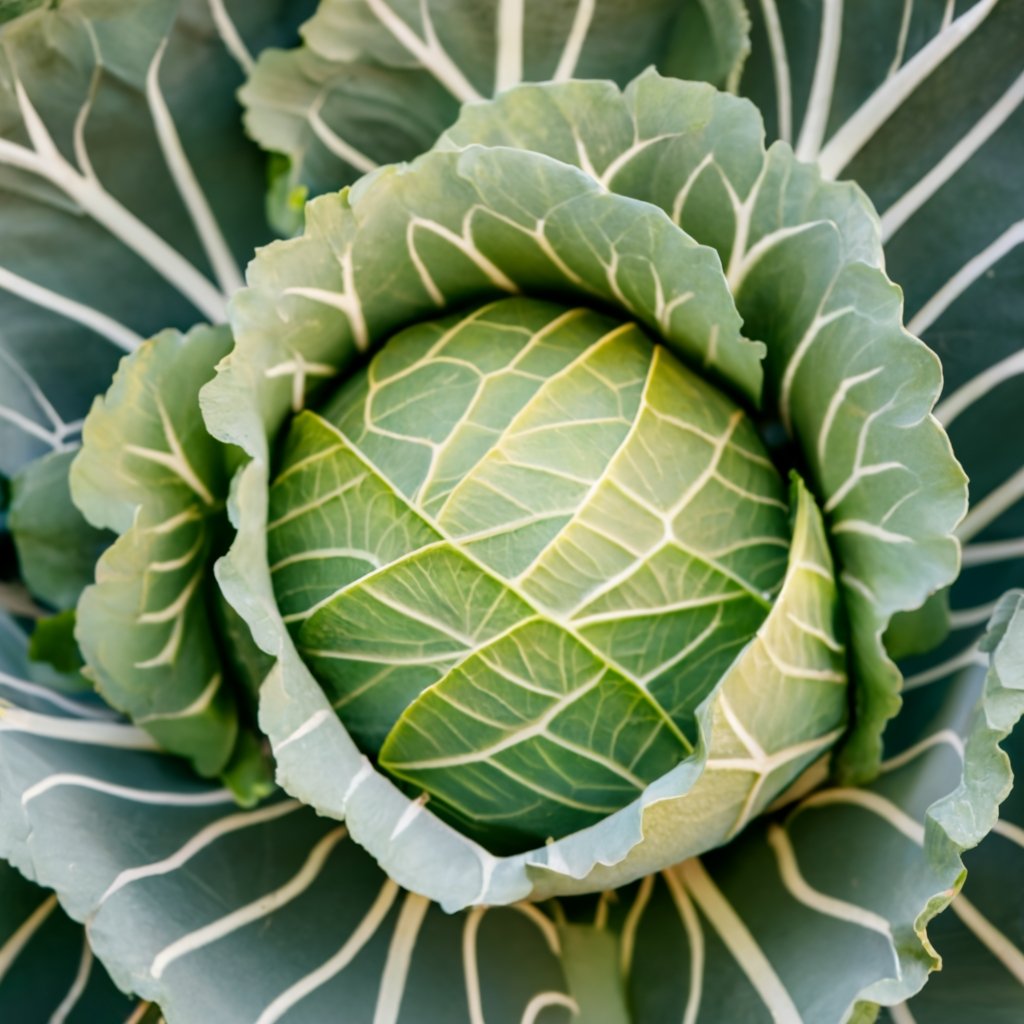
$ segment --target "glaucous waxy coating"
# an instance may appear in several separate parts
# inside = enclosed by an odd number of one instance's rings
[[[277,601],[302,654],[351,734],[389,773],[430,794],[432,809],[496,850],[521,849],[587,826],[623,806],[688,755],[696,742],[694,712],[764,620],[785,572],[790,533],[784,487],[746,413],[649,338],[638,326],[591,311],[516,297],[407,329],[390,340],[371,363],[318,410],[299,413],[288,430],[270,500],[268,551]]]

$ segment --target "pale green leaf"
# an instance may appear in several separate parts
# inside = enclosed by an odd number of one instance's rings
[[[456,119],[461,103],[488,97],[526,81],[602,78],[624,84],[652,63],[679,77],[696,78],[734,87],[748,50],[749,19],[740,0],[683,0],[640,0],[625,7],[610,0],[550,0],[544,4],[515,0],[440,2],[436,0],[324,0],[302,30],[304,46],[290,51],[269,50],[260,56],[241,94],[248,132],[267,150],[287,156],[288,166],[276,168],[270,203],[273,218],[281,227],[301,225],[292,206],[293,196],[331,192],[381,164],[410,159],[429,148],[440,133]]]
[[[205,432],[196,395],[232,342],[228,329],[198,327],[185,336],[170,330],[150,340],[123,362],[107,394],[96,401],[83,430],[83,447],[71,469],[75,501],[92,522],[114,529],[120,536],[96,564],[96,583],[85,591],[78,607],[77,635],[90,672],[104,698],[145,728],[167,749],[190,758],[202,775],[216,775],[225,769],[238,741],[239,718],[233,673],[223,657],[211,567],[227,527],[223,501],[230,469],[228,452]]]
[[[80,672],[84,664],[81,654],[74,637],[76,614],[73,608],[52,616],[39,619],[34,624],[29,643],[29,656],[32,661],[41,662],[50,666],[63,675],[72,675]]]

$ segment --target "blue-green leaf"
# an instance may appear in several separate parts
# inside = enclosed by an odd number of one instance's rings
[[[322,0],[314,17],[302,27],[303,46],[292,51],[268,50],[259,58],[241,94],[248,132],[267,150],[287,156],[286,165],[276,167],[270,206],[274,219],[285,230],[301,225],[301,209],[294,200],[334,190],[379,165],[409,159],[430,148],[437,136],[456,119],[460,104],[488,97],[526,81],[609,78],[623,85],[651,63],[678,77],[701,79],[734,88],[748,50],[749,20],[741,0],[642,0],[625,7],[613,0],[551,0],[543,5],[517,0],[439,2],[428,0]]]
[[[55,1024],[90,1024],[97,1021],[122,1022],[134,1021],[132,1001],[114,987],[102,966],[97,963],[82,927],[69,920],[58,905],[56,896],[28,881],[8,864],[0,862],[0,1016],[7,1021],[28,1024],[45,1021]]]
[[[38,7],[0,26],[0,228],[4,241],[0,262],[0,471],[9,475],[36,456],[73,447],[91,399],[106,386],[119,356],[150,334],[168,326],[188,327],[198,320],[223,321],[227,296],[241,283],[240,266],[268,233],[262,213],[264,179],[262,154],[244,138],[234,95],[251,48],[290,40],[305,6],[274,0],[230,4],[175,0],[73,0]]]

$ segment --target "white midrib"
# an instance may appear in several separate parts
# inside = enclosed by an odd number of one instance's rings
[[[972,507],[957,529],[956,534],[961,542],[967,542],[983,531],[1024,497],[1024,466],[1000,485],[987,494],[986,497]]]
[[[226,320],[226,297],[195,267],[176,250],[112,196],[91,173],[81,173],[69,164],[57,148],[19,79],[15,77],[14,86],[20,112],[34,150],[6,140],[0,140],[0,162],[46,179],[64,192],[90,216],[170,283],[213,323]]]
[[[8,292],[84,326],[103,337],[125,352],[131,352],[144,341],[137,333],[101,311],[44,287],[0,266],[0,288]]]
[[[406,231],[406,249],[423,286],[439,309],[444,307],[446,299],[416,247],[416,229],[426,230],[447,242],[474,264],[477,268],[495,287],[511,294],[516,294],[519,290],[518,285],[510,278],[491,260],[477,248],[472,236],[472,218],[475,211],[472,207],[463,218],[461,234],[436,221],[415,214],[408,220]]]
[[[118,798],[149,805],[181,807],[203,807],[221,804],[234,804],[234,797],[228,789],[204,790],[189,792],[155,791],[113,783],[86,775],[67,772],[59,772],[47,776],[27,788],[22,794],[21,804],[24,808],[32,801],[53,790],[64,787],[79,788]]]
[[[803,1024],[802,1018],[786,987],[749,929],[713,881],[699,860],[693,858],[672,870],[683,884],[744,972],[777,1024]]]
[[[807,109],[794,153],[798,160],[810,162],[816,158],[820,150],[832,102],[842,36],[843,0],[822,0],[822,16],[818,52]]]
[[[888,947],[895,960],[894,966],[898,977],[900,969],[890,922],[881,915],[844,900],[822,893],[809,884],[800,869],[796,851],[785,829],[777,824],[773,824],[768,827],[767,840],[775,853],[779,874],[784,886],[795,899],[816,912],[880,934],[888,941]]]
[[[333,849],[347,837],[347,831],[342,825],[328,832],[313,848],[299,871],[284,885],[208,924],[179,938],[158,953],[150,964],[150,974],[155,979],[160,979],[169,966],[179,959],[227,936],[247,925],[270,915],[273,911],[297,898],[315,882]]]
[[[885,80],[861,105],[857,110],[831,137],[818,154],[819,167],[826,178],[835,179],[892,114],[927,77],[976,30],[997,4],[999,0],[979,0],[953,23],[946,26],[893,75]]]
[[[94,957],[87,937],[83,935],[82,944],[82,950],[75,976],[70,986],[61,1002],[53,1012],[49,1019],[48,1024],[64,1024],[71,1012],[80,1000],[88,984],[94,962]]]
[[[81,429],[82,421],[71,423],[65,422],[43,390],[35,380],[13,356],[0,346],[0,360],[7,364],[11,372],[21,380],[26,392],[50,423],[53,430],[46,435],[52,435],[58,442],[62,442],[72,433]],[[0,415],[8,411],[17,416],[14,411],[0,407]]]
[[[1001,259],[1024,241],[1024,220],[1018,220],[982,251],[968,261],[924,304],[907,324],[907,330],[919,337],[973,284]],[[936,409],[936,415],[940,422],[948,423],[939,414]],[[947,398],[942,404],[949,404]]]
[[[49,423],[48,427],[13,408],[0,405],[0,421],[8,422],[27,435],[40,441],[56,451],[64,450],[70,447],[75,435],[81,431],[82,420],[64,421],[41,387],[11,354],[0,346],[0,362],[5,363],[10,373],[21,381],[25,396],[31,400]],[[5,287],[4,276],[7,272],[0,269],[0,288]],[[27,282],[32,288],[37,287]]]
[[[8,687],[38,700],[44,701],[79,718],[104,721],[117,721],[119,715],[105,706],[93,707],[51,691],[48,687],[12,676],[0,670],[0,685]]]
[[[523,64],[524,0],[499,0],[496,15],[495,37],[497,46],[496,50],[494,91],[497,93],[516,85],[522,80]]]
[[[996,101],[942,157],[933,168],[881,214],[882,239],[885,243],[999,130],[1024,101],[1024,72],[1022,72]]]
[[[371,11],[381,24],[401,45],[460,102],[478,101],[483,99],[444,49],[437,37],[431,18],[429,8],[425,2],[420,4],[424,36],[420,37],[384,0],[365,0]]]
[[[244,284],[239,268],[187,157],[174,121],[163,95],[159,80],[161,63],[169,40],[166,36],[157,49],[147,72],[145,87],[147,101],[162,153],[178,192],[188,212],[224,295],[229,295],[241,289]]]
[[[32,712],[16,707],[0,707],[0,732],[18,732],[77,744],[129,750],[155,751],[160,748],[147,733],[130,725],[112,722],[66,718]]]
[[[792,98],[790,69],[781,22],[775,0],[760,0],[771,55],[776,98],[778,129],[779,138],[786,143],[790,142],[792,137]]]
[[[399,1017],[414,948],[423,922],[431,905],[429,899],[414,893],[406,893],[395,925],[381,979],[373,1024],[397,1024]]]
[[[234,832],[258,825],[262,825],[300,809],[302,805],[295,801],[287,800],[254,810],[241,812],[219,819],[204,827],[174,853],[158,861],[121,871],[112,881],[97,902],[97,910],[116,893],[125,887],[143,879],[168,874],[180,868],[199,852],[225,836]]]
[[[362,174],[369,173],[377,168],[377,162],[343,138],[324,120],[321,113],[322,107],[328,96],[326,87],[309,108],[306,116],[311,128],[319,140],[330,152]]]
[[[211,15],[218,33],[226,49],[236,62],[247,77],[253,71],[254,61],[237,28],[231,18],[225,6],[225,0],[209,0]]]
[[[289,1010],[307,996],[346,968],[377,932],[384,922],[400,891],[395,883],[389,879],[383,883],[375,899],[358,924],[337,952],[319,967],[302,978],[279,995],[258,1017],[256,1024],[274,1024],[286,1016]]]
[[[595,12],[596,0],[577,0],[576,10],[570,30],[552,78],[556,82],[567,81],[573,77]]]
[[[698,916],[691,900],[677,873],[671,870],[662,872],[662,876],[667,886],[687,937],[690,964],[689,977],[689,986],[682,1024],[696,1024],[701,1003],[706,958],[704,934]]]
[[[886,797],[871,791],[841,788],[813,795],[807,799],[801,809],[838,803],[855,805],[874,814],[919,847],[925,847],[926,831],[923,825]],[[988,950],[1014,977],[1019,984],[1024,985],[1024,955],[1005,934],[998,929],[961,894],[957,892],[949,906],[952,911]]]

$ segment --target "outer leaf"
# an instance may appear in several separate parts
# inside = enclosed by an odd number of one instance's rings
[[[72,609],[36,621],[30,640],[29,655],[32,660],[49,665],[64,675],[80,673],[84,663],[74,635],[76,612]]]
[[[1022,580],[1024,549],[1024,488],[1019,445],[992,440],[1017,437],[1024,391],[1020,289],[1024,195],[1017,170],[1024,159],[1024,99],[1018,42],[1024,27],[1024,5],[1017,0],[978,0],[952,6],[940,2],[874,6],[822,5],[820,23],[790,5],[778,5],[775,27],[770,4],[754,4],[755,52],[742,86],[764,110],[774,106],[774,95],[790,96],[785,124],[768,114],[770,131],[817,138],[826,174],[856,177],[881,211],[889,271],[905,291],[909,326],[943,357],[946,390],[934,413],[946,427],[970,477],[972,508],[959,531],[964,547],[963,571],[950,594],[952,634],[939,650],[906,666],[913,700],[926,715],[948,689],[948,679],[958,668],[978,662],[977,637],[1001,592]],[[1017,885],[1011,838],[991,838],[973,858],[980,907],[1012,954],[998,966],[989,947],[958,918],[944,917],[936,930],[936,943],[946,955],[946,968],[926,990],[936,995],[913,1001],[911,1015],[919,1021],[943,1020],[939,1002],[988,993],[985,1015],[1017,1019],[1023,974],[1006,969],[1020,943],[1007,894]]]
[[[0,861],[0,1010],[5,1020],[22,1022],[53,1021],[86,1024],[95,1021],[128,1021],[133,1004],[114,987],[102,967],[97,965],[83,930],[68,919],[58,907],[56,896],[28,882],[9,865]]]
[[[1017,43],[1024,21],[1024,5],[1018,0],[982,0],[953,9],[938,2],[913,4],[904,27],[899,6],[882,4],[872,19],[872,48],[860,35],[867,21],[829,4],[818,44],[818,24],[790,21],[788,8],[780,8],[772,45],[750,64],[744,87],[765,110],[773,105],[773,81],[790,84],[789,134],[820,135],[806,155],[820,154],[825,173],[855,176],[878,205],[890,272],[906,292],[910,328],[942,355],[947,393],[936,409],[970,475],[973,507],[958,533],[967,546],[962,575],[952,599],[955,634],[935,662],[966,656],[998,596],[1020,577],[1024,526],[1019,453],[1013,445],[992,445],[991,436],[1015,433],[1022,390],[1020,347],[1024,331],[1016,282],[1020,267],[1024,194],[1015,171],[1024,157],[1024,96]],[[754,10],[757,34],[771,27],[770,5]],[[814,134],[803,126],[809,119],[819,124]]]
[[[72,502],[68,481],[68,474],[73,451],[52,453],[27,465],[13,480],[13,496],[7,524],[15,542],[21,574],[31,592],[38,598],[58,609],[66,610],[74,607],[82,590],[93,578],[96,560],[112,539],[111,533],[91,526]]]
[[[750,50],[750,17],[742,0],[697,0],[699,2],[686,4],[676,24],[675,36],[664,58],[656,65],[663,75],[684,79],[705,81],[731,92],[735,92]],[[606,77],[600,69],[595,69],[590,77]],[[589,76],[573,75],[580,78]]]
[[[0,228],[4,241],[0,264],[0,470],[9,475],[35,456],[73,446],[91,398],[106,386],[119,355],[134,348],[142,338],[169,325],[188,327],[199,318],[223,319],[226,296],[242,282],[238,266],[267,235],[261,219],[263,177],[261,154],[243,138],[232,92],[242,76],[233,54],[248,59],[246,46],[288,40],[303,6],[268,0],[232,5],[238,23],[229,19],[222,0],[212,5],[192,0],[69,0],[32,11],[0,27]]]
[[[220,546],[228,472],[227,452],[204,431],[196,395],[232,342],[228,329],[199,327],[184,336],[173,330],[158,335],[123,362],[108,393],[96,401],[85,425],[83,448],[72,468],[72,484],[78,505],[93,523],[116,530],[121,536],[97,563],[97,583],[86,590],[78,607],[77,637],[99,688],[108,701],[145,727],[165,748],[189,757],[202,775],[215,775],[224,769],[237,744],[238,718],[230,675],[222,657],[216,617],[217,598],[208,569]]]
[[[653,1022],[689,1015],[691,1020],[808,1021],[820,1022],[872,1019],[867,1003],[896,1004],[918,990],[940,962],[934,946],[957,919],[968,927],[971,943],[980,942],[1015,962],[1014,952],[988,918],[992,902],[982,910],[958,896],[951,912],[930,928],[931,918],[948,904],[965,877],[960,856],[990,829],[1011,782],[1007,757],[997,748],[1024,710],[1024,664],[1019,651],[1024,635],[1020,595],[1010,595],[989,639],[995,649],[980,701],[978,670],[947,680],[947,699],[936,704],[933,691],[909,693],[898,750],[883,764],[881,776],[868,787],[820,789],[774,820],[765,819],[727,847],[642,884],[624,918],[636,1021]],[[674,991],[658,987],[657,979],[669,970],[687,979]],[[960,949],[938,946],[953,971]],[[985,998],[972,980],[971,1006]]]
[[[1019,652],[1023,625],[1019,599],[1007,604],[986,697],[967,743],[967,779],[958,756],[975,688],[967,677],[929,730],[888,761],[880,779],[867,790],[826,790],[811,797],[780,820],[767,820],[700,864],[695,861],[597,903],[593,926],[586,909],[574,904],[577,923],[555,926],[540,907],[518,907],[445,916],[417,897],[400,895],[335,826],[286,801],[241,813],[230,809],[229,795],[186,778],[174,761],[145,750],[147,737],[124,726],[85,721],[66,698],[40,697],[36,715],[8,712],[0,729],[0,834],[4,854],[56,890],[73,917],[90,916],[94,948],[117,980],[161,1001],[170,1024],[210,1018],[232,1022],[314,1021],[343,1000],[354,1023],[386,1020],[409,1024],[519,1020],[529,1007],[553,1020],[659,1023],[677,1017],[710,1024],[724,1019],[841,1022],[867,998],[892,1003],[919,987],[933,958],[923,939],[926,919],[946,901],[962,876],[956,850],[988,827],[1009,777],[993,743],[1020,711],[1024,689]],[[99,812],[124,824],[94,843],[89,825]],[[985,942],[993,940],[977,907],[960,915]],[[627,983],[629,1018],[614,981],[618,964]],[[64,854],[73,836],[80,854],[72,866]],[[232,969],[246,984],[224,985]],[[926,808],[950,790],[925,823]]]
[[[934,944],[943,957],[943,968],[908,1006],[899,1007],[889,1019],[894,1024],[906,1024],[908,1018],[919,1024],[955,1024],[983,1004],[985,1019],[996,1024],[1013,1024],[1024,1012],[1024,928],[1019,895],[1013,883],[1020,875],[1024,853],[1020,791],[1015,788],[1002,807],[992,837],[964,858],[969,873],[963,894],[954,901],[951,910],[935,921],[930,931]],[[1015,733],[1006,744],[1015,776],[1019,776],[1022,764],[1019,733]]]
[[[595,962],[585,949],[574,955],[554,922],[534,907],[498,909],[450,917],[418,896],[402,893],[345,834],[345,829],[290,801],[275,800],[255,810],[238,812],[229,793],[196,780],[176,760],[153,751],[149,736],[129,726],[83,718],[75,703],[43,692],[34,700],[38,710],[0,710],[0,852],[41,883],[55,888],[67,912],[88,923],[92,947],[119,984],[158,1002],[170,1024],[209,1020],[233,1024],[320,1021],[344,1005],[348,1021],[405,1024],[475,1024],[480,1020],[519,1020],[546,1007],[545,1020],[567,1024],[576,1010],[616,1024],[626,1021],[589,1002],[592,992],[568,993],[559,954],[579,956],[583,970]],[[97,835],[96,820],[119,823]]]
[[[665,67],[667,73],[723,84],[736,81],[748,48],[749,20],[740,0],[726,2],[643,0],[626,8],[609,0],[557,1],[541,4],[519,0],[444,3],[409,0],[325,0],[302,30],[304,45],[293,51],[268,51],[260,57],[242,93],[248,131],[265,149],[288,155],[286,194],[318,194],[336,189],[380,164],[410,159],[429,148],[441,131],[456,119],[460,103],[481,99],[525,81],[593,77],[610,78],[623,84],[652,63]],[[294,218],[286,201],[276,205],[275,218],[283,224]]]
[[[852,631],[851,664],[857,684],[855,728],[840,758],[840,770],[851,781],[870,777],[881,755],[881,730],[898,708],[899,673],[883,649],[881,636],[894,612],[913,609],[957,574],[959,549],[950,533],[964,512],[965,480],[931,411],[941,383],[938,361],[902,328],[900,294],[883,274],[873,212],[855,187],[825,183],[814,169],[797,164],[785,144],[762,151],[760,120],[751,106],[697,84],[664,80],[652,74],[641,77],[623,93],[597,82],[522,88],[486,106],[469,107],[438,145],[443,149],[479,144],[512,145],[578,164],[611,189],[661,205],[688,233],[719,250],[748,333],[766,342],[769,403],[797,444],[825,512],[837,554]]]

